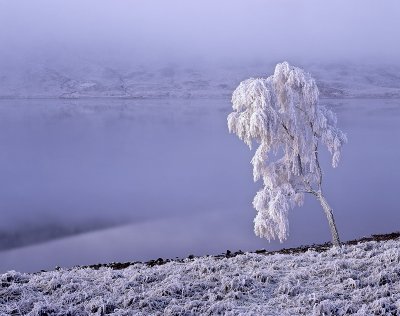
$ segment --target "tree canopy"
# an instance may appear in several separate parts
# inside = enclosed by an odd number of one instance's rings
[[[299,68],[290,66],[286,61],[276,65],[274,74],[267,78],[251,78],[241,82],[232,95],[233,112],[228,115],[228,123],[229,131],[235,134],[251,148],[254,144],[258,146],[252,159],[254,181],[261,179],[264,185],[262,189],[258,191],[253,201],[253,205],[257,212],[254,222],[254,232],[260,237],[264,237],[269,240],[277,238],[282,242],[288,237],[288,212],[291,207],[303,205],[304,193],[311,193],[317,196],[322,195],[322,172],[318,157],[318,148],[320,143],[324,144],[332,155],[332,166],[336,167],[339,161],[342,145],[347,141],[345,134],[336,127],[337,120],[335,114],[324,106],[319,104],[319,92],[315,80],[307,73]]]

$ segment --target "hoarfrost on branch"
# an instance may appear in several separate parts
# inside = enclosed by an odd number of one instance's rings
[[[254,221],[254,229],[256,234],[269,240],[277,238],[282,242],[288,237],[288,211],[295,206],[301,206],[304,199],[304,193],[312,193],[319,199],[327,216],[332,231],[332,224],[327,213],[330,212],[334,226],[332,212],[322,194],[322,172],[318,158],[318,148],[320,143],[325,144],[332,156],[332,166],[336,167],[339,161],[342,145],[347,141],[345,134],[336,127],[336,114],[318,103],[319,93],[315,80],[300,68],[290,66],[286,61],[276,66],[274,74],[267,78],[251,78],[241,82],[232,95],[233,112],[228,115],[228,123],[229,131],[235,134],[251,148],[256,143],[258,147],[252,160],[254,181],[261,179],[264,185],[254,198],[253,205],[257,211],[257,215]]]

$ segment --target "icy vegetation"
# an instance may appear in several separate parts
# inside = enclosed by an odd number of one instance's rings
[[[25,62],[16,65],[0,66],[0,98],[76,98],[99,97],[136,98],[223,98],[228,97],[239,82],[251,76],[265,77],[264,71],[269,72],[273,69],[273,64],[265,63],[244,66],[230,65],[226,66],[216,65],[205,65],[189,66],[169,64],[157,65],[140,65],[120,64],[101,62],[90,62],[86,60],[75,59],[67,60],[62,64],[52,63],[47,61],[31,63]],[[394,65],[322,64],[305,64],[301,66],[311,72],[315,77],[322,97],[327,98],[400,98],[400,84],[399,67]]]
[[[181,262],[174,261],[154,266],[138,263],[119,270],[101,267],[97,270],[92,268],[75,268],[71,270],[60,270],[33,274],[24,274],[13,271],[0,275],[0,315],[202,315],[220,314],[225,315],[398,315],[400,308],[400,241],[396,239],[383,242],[371,241],[357,244],[331,248],[321,253],[311,249],[301,254],[262,254],[248,253],[224,258],[206,257],[187,259]]]
[[[318,148],[320,143],[326,146],[331,154],[333,168],[338,165],[342,145],[347,141],[345,134],[336,127],[336,115],[330,110],[318,103],[319,91],[315,81],[308,73],[299,68],[290,66],[286,61],[276,65],[274,74],[266,78],[251,78],[241,82],[232,95],[233,112],[229,114],[227,119],[229,131],[237,135],[251,149],[253,145],[258,145],[252,160],[254,181],[261,179],[264,185],[262,189],[258,191],[253,201],[253,206],[258,212],[254,222],[254,232],[260,237],[264,237],[269,240],[277,238],[282,242],[287,239],[289,230],[288,215],[289,208],[302,205],[304,200],[304,193],[313,194],[320,201],[328,219],[332,234],[333,242],[336,246],[340,245],[339,236],[333,218],[332,211],[322,193],[322,171],[318,157],[319,153]]]

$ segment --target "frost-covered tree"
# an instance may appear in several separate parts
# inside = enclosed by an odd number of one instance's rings
[[[282,242],[288,235],[288,211],[295,206],[301,206],[303,202],[305,193],[313,194],[320,202],[328,220],[334,245],[341,245],[332,210],[322,192],[323,174],[319,162],[318,151],[320,143],[325,144],[332,155],[332,164],[335,168],[339,161],[342,145],[347,141],[345,134],[336,127],[336,117],[334,113],[318,103],[319,93],[315,80],[300,68],[290,66],[286,61],[276,66],[274,74],[267,78],[251,78],[240,83],[232,95],[233,112],[228,115],[228,123],[229,131],[234,133],[251,148],[254,142],[258,147],[252,160],[254,181],[262,179],[264,186],[256,195],[253,201],[253,205],[257,212],[254,222],[254,233],[269,240],[277,238]]]

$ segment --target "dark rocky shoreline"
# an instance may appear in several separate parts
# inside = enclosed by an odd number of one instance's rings
[[[190,255],[186,258],[167,259],[159,258],[154,260],[150,260],[146,262],[135,261],[133,262],[115,262],[103,264],[96,264],[79,267],[83,269],[88,268],[96,270],[103,268],[110,268],[114,270],[120,270],[136,264],[145,264],[151,267],[165,264],[169,262],[184,262],[198,258],[194,255]],[[297,254],[304,253],[310,250],[318,252],[323,252],[332,247],[331,241],[323,244],[314,244],[305,246],[301,246],[293,248],[286,248],[275,251],[269,251],[262,249],[248,252],[253,253],[269,255],[278,254]],[[379,242],[393,240],[400,238],[400,231],[386,234],[375,234],[370,236],[344,242],[343,245],[353,245],[373,241]],[[227,250],[225,254],[213,255],[208,256],[218,259],[234,257],[236,256],[246,254],[242,250],[234,251]],[[57,271],[61,267],[56,267]],[[41,272],[45,272],[43,269]]]

